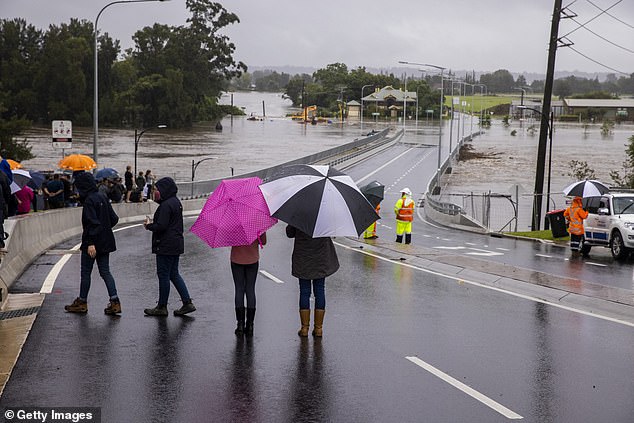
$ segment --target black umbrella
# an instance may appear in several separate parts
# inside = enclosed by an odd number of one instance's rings
[[[384,198],[384,185],[375,180],[360,188],[360,190],[368,200],[372,206],[376,208]]]
[[[371,224],[380,217],[350,177],[330,166],[306,165],[291,165],[283,168],[260,187],[272,216],[293,226],[312,237],[347,236],[358,236]]]
[[[608,187],[600,181],[594,180],[582,180],[569,185],[563,191],[564,195],[569,196],[590,197],[600,196],[610,191]]]

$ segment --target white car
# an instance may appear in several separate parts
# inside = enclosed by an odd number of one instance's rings
[[[601,246],[610,248],[613,257],[618,260],[626,259],[630,252],[634,251],[634,193],[621,193],[613,192],[599,197],[592,197],[584,199],[584,204],[589,213],[588,218],[584,220],[585,238],[581,251],[585,254],[589,253],[592,246]]]

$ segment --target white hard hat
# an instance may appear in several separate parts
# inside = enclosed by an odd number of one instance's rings
[[[411,190],[408,188],[406,187],[402,189],[401,188],[400,192],[410,196],[412,195]]]

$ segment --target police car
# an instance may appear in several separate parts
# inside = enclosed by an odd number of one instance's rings
[[[582,252],[586,255],[593,246],[601,246],[610,248],[613,257],[618,260],[626,259],[630,252],[634,251],[634,193],[623,193],[612,192],[599,197],[592,197],[584,199],[584,204],[589,213],[584,222],[585,236]]]

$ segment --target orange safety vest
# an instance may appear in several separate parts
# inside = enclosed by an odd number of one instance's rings
[[[396,219],[401,221],[412,222],[414,214],[414,201],[406,197],[402,197],[402,198],[398,200],[396,205],[397,213]]]

